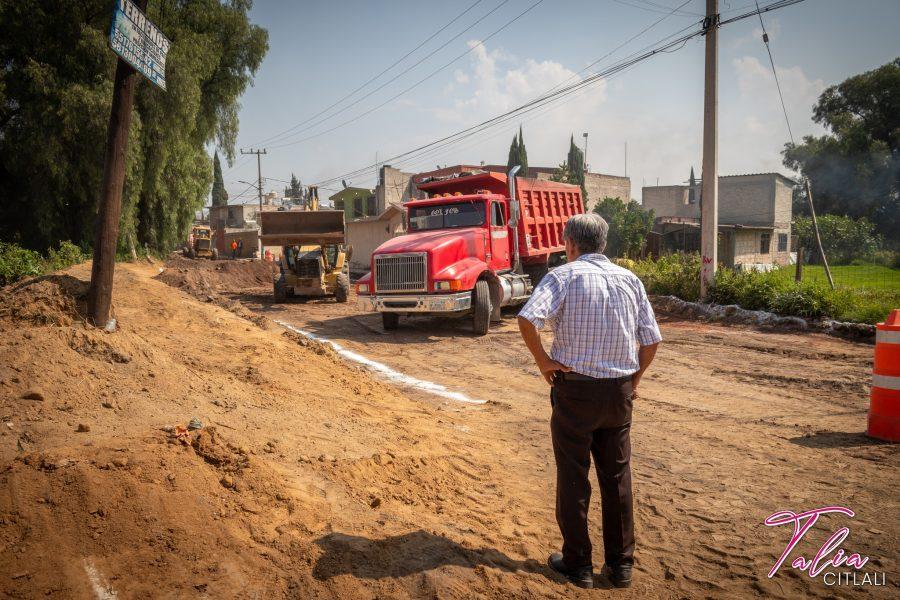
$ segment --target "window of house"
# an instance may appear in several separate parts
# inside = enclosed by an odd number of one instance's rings
[[[335,202],[335,209],[343,211],[345,207],[344,204],[344,200],[342,199],[336,199]]]
[[[784,252],[788,251],[788,234],[784,233],[778,233],[778,252]]]
[[[493,202],[492,205],[491,218],[491,222],[492,226],[501,226],[505,225],[503,210],[501,204],[497,202]]]
[[[371,216],[376,214],[376,200],[375,196],[369,196],[366,200],[366,211],[367,215]]]
[[[760,237],[760,254],[767,254],[770,252],[771,238],[771,233],[762,233]]]
[[[360,217],[364,216],[363,211],[363,199],[357,197],[354,201],[354,217]]]

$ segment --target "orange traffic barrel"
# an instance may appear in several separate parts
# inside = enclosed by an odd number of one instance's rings
[[[876,325],[876,342],[873,375],[868,422],[868,436],[894,442],[900,442],[900,309],[893,309],[885,322]]]

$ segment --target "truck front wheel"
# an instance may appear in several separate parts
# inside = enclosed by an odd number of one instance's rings
[[[382,312],[383,325],[384,330],[396,330],[399,325],[399,314],[387,312]]]
[[[489,328],[491,312],[491,307],[490,290],[488,282],[484,280],[478,280],[473,293],[473,330],[476,335],[483,335],[487,334]]]
[[[275,281],[273,287],[273,291],[274,301],[277,303],[285,302],[287,297],[287,293],[285,281],[280,278]]]

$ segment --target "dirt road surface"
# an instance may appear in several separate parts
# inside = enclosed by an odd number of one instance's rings
[[[817,335],[779,334],[660,317],[665,340],[636,404],[632,437],[637,539],[635,583],[630,590],[577,590],[553,577],[544,560],[560,543],[553,512],[555,477],[550,444],[548,391],[520,342],[512,314],[483,338],[470,335],[468,323],[427,319],[403,320],[399,331],[382,333],[379,318],[329,300],[272,305],[267,291],[207,285],[200,298],[160,282],[157,266],[122,265],[117,269],[115,310],[122,329],[109,335],[85,328],[77,319],[79,284],[90,272],[84,265],[59,278],[4,290],[0,318],[0,592],[10,597],[559,598],[897,597],[898,580],[898,447],[864,437],[872,346]],[[851,531],[840,547],[870,557],[863,570],[887,579],[885,586],[830,586],[789,566],[796,555],[811,558],[832,532],[846,525]],[[416,378],[444,385],[484,404],[466,403],[390,383],[275,323],[276,319],[332,340],[346,349]],[[803,511],[830,505],[850,506],[856,516],[824,515],[772,579],[766,576],[790,538],[789,526],[766,527],[762,520],[778,510]],[[591,503],[595,563],[602,563],[597,493]],[[195,416],[202,429],[179,436],[171,428]]]

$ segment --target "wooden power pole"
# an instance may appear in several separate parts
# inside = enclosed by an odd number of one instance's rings
[[[718,7],[718,0],[706,0],[706,17],[703,24],[706,38],[705,60],[704,126],[703,133],[702,186],[701,221],[701,275],[700,288],[701,300],[708,300],[710,288],[714,285],[717,262],[718,218],[717,130],[717,32],[719,20]]]
[[[138,78],[138,72],[121,58],[118,57],[114,83],[113,97],[108,130],[107,145],[100,200],[94,242],[91,281],[88,293],[88,318],[95,326],[104,327],[109,322],[115,261],[121,211],[121,196],[124,184],[126,157],[134,94]],[[140,0],[136,3],[142,11],[146,10],[147,0]]]
[[[261,228],[261,223],[263,208],[263,201],[261,167],[261,155],[268,153],[266,149],[249,150],[245,151],[241,149],[241,154],[256,155],[258,164],[258,190],[259,212],[257,219],[257,223]],[[263,256],[263,250],[260,236],[258,244],[258,249],[260,260]]]

